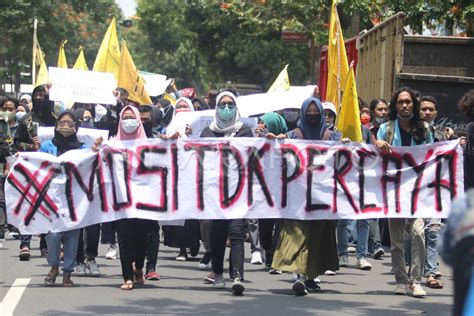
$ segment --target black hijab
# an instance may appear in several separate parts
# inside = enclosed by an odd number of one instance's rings
[[[57,131],[58,125],[57,121],[54,130],[54,137],[52,140],[53,144],[57,147],[57,156],[59,156],[66,152],[70,150],[78,149],[82,147],[83,143],[79,142],[77,136],[77,132],[80,126],[80,123],[78,119],[71,110],[66,110],[59,115],[58,122],[62,117],[66,115],[70,115],[73,119],[75,123],[76,133],[73,134],[67,137],[63,136],[62,134]]]
[[[32,93],[32,104],[33,106],[32,111],[38,119],[40,124],[46,126],[55,126],[56,119],[53,114],[54,110],[54,102],[49,100],[49,96],[45,94],[42,100],[35,99],[35,93],[45,93],[46,91],[44,86],[40,85],[35,88]]]

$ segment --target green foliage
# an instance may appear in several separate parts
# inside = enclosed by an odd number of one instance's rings
[[[0,7],[0,58],[0,65],[4,65],[0,70],[0,82],[9,82],[14,75],[18,79],[21,72],[31,72],[33,23],[34,19],[38,19],[37,36],[40,44],[46,56],[47,65],[55,66],[57,62],[57,56],[61,40],[69,40],[65,47],[68,62],[71,67],[77,58],[79,45],[83,46],[86,59],[90,68],[93,64],[99,47],[112,15],[120,20],[121,12],[113,0],[86,1],[82,0],[49,0],[45,1],[27,0],[14,0],[12,1],[3,1]],[[23,83],[30,83],[32,78],[22,78]]]

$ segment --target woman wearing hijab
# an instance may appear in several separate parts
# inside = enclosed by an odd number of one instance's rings
[[[176,258],[177,261],[187,261],[188,257],[187,248],[190,248],[190,254],[193,258],[199,253],[200,245],[200,237],[199,220],[186,220],[184,226],[171,226],[167,225],[163,226],[164,238],[164,244],[169,247],[180,249],[179,253]],[[174,115],[175,117],[178,113],[187,112],[194,112],[194,108],[190,99],[186,97],[182,97],[177,99],[175,106]],[[171,136],[163,135],[163,139],[169,139]]]
[[[54,102],[49,100],[49,89],[48,85],[41,85],[36,87],[33,91],[32,96],[32,107],[33,121],[37,122],[41,126],[55,126],[56,119],[53,113],[54,111]]]
[[[132,290],[134,287],[134,279],[137,284],[141,285],[145,283],[144,273],[143,271],[148,233],[152,231],[156,225],[156,221],[134,218],[126,218],[115,222],[118,236],[122,274],[124,282],[121,286],[121,290]],[[134,140],[147,139],[145,131],[140,118],[140,114],[137,108],[130,106],[125,106],[120,113],[119,123],[117,135],[113,140],[124,141],[130,141]]]
[[[49,286],[53,286],[59,273],[61,241],[62,242],[64,251],[63,284],[64,287],[70,287],[74,285],[71,279],[71,274],[74,270],[77,250],[79,240],[80,228],[57,233],[47,233],[46,238],[48,251],[47,260],[51,268],[47,276],[44,280],[45,285]],[[70,150],[85,148],[85,145],[78,140],[77,133],[80,125],[78,120],[71,111],[65,111],[59,116],[55,126],[53,139],[47,141],[41,144],[40,152],[48,153],[55,156],[59,156]]]
[[[335,233],[335,228],[334,221],[328,220],[309,220],[305,221],[297,220],[288,220],[284,219],[282,224],[279,243],[277,247],[273,261],[273,267],[279,270],[292,272],[298,274],[298,278],[293,285],[292,289],[298,295],[306,295],[309,290],[320,290],[319,286],[314,282],[314,278],[322,274],[327,270],[335,271],[339,269]],[[317,140],[338,140],[339,136],[328,130],[325,122],[324,111],[321,102],[316,98],[312,97],[305,100],[302,105],[300,112],[300,119],[297,125],[298,127],[288,133],[288,137],[294,139]]]
[[[227,238],[229,237],[231,245],[230,258],[230,277],[233,281],[232,290],[235,295],[240,295],[244,292],[244,287],[241,281],[244,277],[243,273],[244,259],[244,242],[246,231],[246,219],[233,219],[231,220],[213,220],[211,228],[211,246],[212,268],[214,276],[214,288],[224,288],[225,286],[223,275],[223,264]],[[237,107],[235,94],[225,91],[218,95],[216,102],[216,111],[214,121],[202,131],[201,137],[253,137],[252,129],[240,121],[240,115]]]
[[[278,219],[258,219],[258,234],[259,232],[258,240],[260,240],[262,246],[265,251],[265,264],[270,274],[281,274],[282,271],[272,268],[273,256],[279,239],[280,233],[281,221]],[[288,133],[288,128],[285,119],[277,113],[273,112],[269,112],[259,118],[260,122],[255,131],[256,135],[263,137],[276,137],[276,135],[282,135]],[[250,234],[252,239],[252,231]],[[250,219],[249,221],[249,227],[250,225]]]

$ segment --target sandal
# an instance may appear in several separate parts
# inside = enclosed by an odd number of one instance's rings
[[[44,284],[47,286],[54,286],[56,279],[59,273],[59,269],[55,270],[54,269],[53,267],[48,273],[47,277],[44,280]]]
[[[128,280],[122,284],[120,288],[120,289],[125,290],[132,290],[134,288],[134,284],[133,281],[129,280]]]
[[[138,269],[134,271],[135,281],[137,284],[142,285],[146,282],[145,281],[144,274],[142,269]]]
[[[425,283],[427,287],[434,289],[441,289],[443,288],[443,284],[441,283],[432,276],[431,276],[427,278],[426,283]]]

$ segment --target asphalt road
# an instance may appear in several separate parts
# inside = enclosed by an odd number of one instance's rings
[[[302,297],[294,297],[291,287],[291,274],[269,275],[264,269],[264,265],[251,265],[249,245],[246,245],[245,282],[246,291],[242,297],[232,296],[229,280],[225,290],[217,290],[201,281],[208,272],[198,270],[197,266],[201,255],[186,262],[175,262],[176,249],[161,246],[157,269],[161,276],[161,281],[147,281],[145,285],[128,292],[118,289],[122,281],[119,260],[105,260],[106,246],[101,244],[97,260],[101,271],[100,277],[73,277],[76,287],[66,288],[59,286],[51,288],[43,286],[43,280],[49,270],[46,259],[40,257],[38,246],[40,240],[35,237],[32,242],[32,259],[27,262],[20,262],[18,258],[19,240],[7,239],[0,253],[0,297],[2,301],[1,315],[42,315],[86,314],[91,315],[138,315],[149,314],[172,315],[176,314],[199,315],[207,314],[272,315],[415,315],[423,314],[432,315],[451,315],[453,285],[449,268],[441,263],[440,270],[443,274],[444,289],[426,289],[428,296],[422,299],[393,295],[394,279],[390,272],[390,258],[388,253],[382,260],[370,260],[373,266],[372,271],[362,271],[355,268],[355,256],[351,255],[351,267],[339,270],[336,276],[321,276],[322,291]]]

